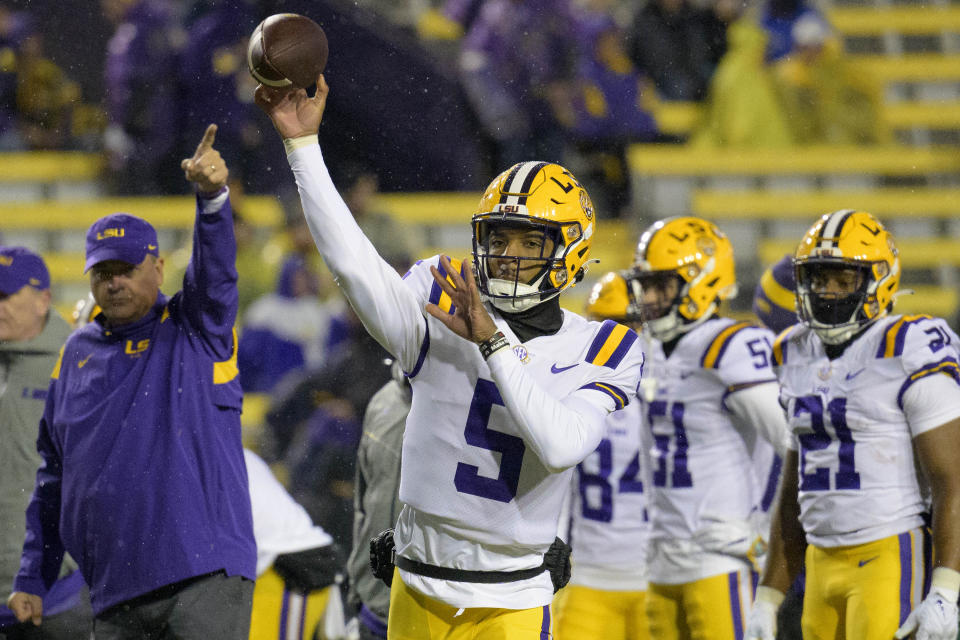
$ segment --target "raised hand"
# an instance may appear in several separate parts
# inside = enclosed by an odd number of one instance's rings
[[[289,139],[316,134],[321,121],[329,89],[322,74],[318,78],[316,91],[313,98],[308,97],[304,89],[287,87],[278,89],[260,84],[255,91],[255,102],[270,118],[282,138]]]
[[[452,331],[461,337],[479,344],[489,339],[498,329],[483,305],[468,258],[462,264],[466,266],[463,275],[453,268],[447,256],[440,256],[440,262],[452,282],[448,281],[436,267],[431,266],[431,272],[435,280],[441,288],[451,299],[456,308],[454,314],[449,314],[440,309],[436,304],[428,303],[425,308],[428,313],[442,322]]]
[[[215,193],[227,184],[229,173],[225,161],[213,146],[218,128],[216,124],[210,124],[207,128],[201,141],[192,157],[181,161],[181,166],[187,180],[194,183],[199,193]]]

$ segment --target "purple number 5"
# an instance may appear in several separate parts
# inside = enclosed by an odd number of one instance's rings
[[[504,406],[502,398],[494,382],[479,378],[469,410],[464,436],[468,444],[500,454],[500,466],[497,478],[481,476],[476,465],[458,462],[454,480],[456,489],[460,492],[506,503],[510,501],[516,496],[525,448],[522,438],[488,428],[492,405]]]

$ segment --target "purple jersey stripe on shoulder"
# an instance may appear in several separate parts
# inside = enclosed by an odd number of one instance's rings
[[[616,326],[616,322],[612,320],[605,320],[602,325],[597,335],[591,345],[585,359],[588,362],[592,362],[597,356],[608,338]]]
[[[428,300],[431,304],[439,305],[440,299],[443,293],[443,292],[438,282],[434,281],[431,288]],[[441,276],[445,278],[447,276],[447,272],[443,266],[442,262],[438,262],[437,268]]]
[[[604,365],[614,370],[619,365],[631,347],[636,341],[638,339],[638,335],[632,330],[628,330],[624,336],[620,343]]]

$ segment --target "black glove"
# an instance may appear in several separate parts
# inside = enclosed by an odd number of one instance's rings
[[[273,568],[290,589],[304,593],[324,588],[334,583],[337,575],[342,569],[343,565],[338,546],[331,544],[302,551],[279,555],[274,561]]]
[[[571,569],[570,556],[573,549],[557,536],[544,556],[544,562],[550,574],[555,593],[565,586],[568,582],[571,576]]]
[[[370,540],[370,564],[371,570],[374,576],[384,582],[386,586],[391,587],[394,570],[394,555],[395,545],[393,537],[393,529],[387,529]]]

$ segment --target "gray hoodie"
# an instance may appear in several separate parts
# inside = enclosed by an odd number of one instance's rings
[[[13,579],[19,568],[25,533],[25,512],[33,491],[36,473],[41,461],[37,448],[38,427],[43,411],[51,374],[57,362],[59,352],[71,330],[70,326],[58,312],[51,309],[44,330],[34,338],[24,341],[0,341],[0,603],[5,603],[12,587]]]

